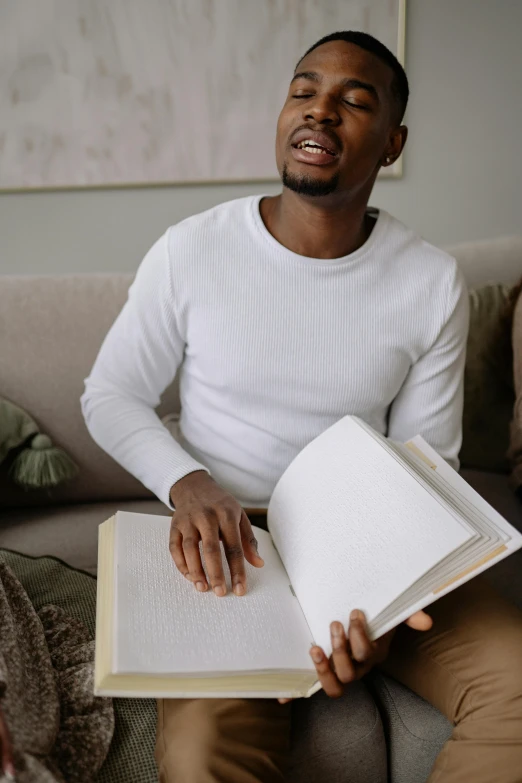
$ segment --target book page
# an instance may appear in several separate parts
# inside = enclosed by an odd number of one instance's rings
[[[325,432],[302,451],[289,467],[276,487],[268,510],[268,526],[316,642],[330,652],[329,623],[335,619],[347,624],[351,609],[361,609],[370,621],[430,569],[469,540],[473,533],[451,514],[353,417],[346,417]]]
[[[433,449],[429,445],[421,436],[417,436],[404,445],[408,446],[413,445],[419,457],[423,457],[431,463],[437,475],[441,477],[446,483],[470,503],[472,507],[485,516],[506,541],[507,545],[512,551],[520,548],[521,534],[498,512],[461,476]]]
[[[431,603],[506,557],[522,545],[522,536],[503,518],[418,435],[413,440],[404,445],[386,441],[383,445],[394,452],[401,463],[444,505],[457,514],[458,518],[478,533],[477,537],[461,547],[428,572],[372,621],[371,628],[377,636],[394,627],[416,611],[428,607]],[[380,440],[381,436],[373,435]]]
[[[297,669],[309,670],[313,668],[308,653],[311,642],[311,635],[300,606],[289,586],[289,579],[268,533],[260,529],[255,529],[265,566],[257,570],[247,563],[248,593],[241,598],[230,593],[220,599],[211,592],[199,593],[177,570],[168,549],[170,517],[118,512],[116,519],[115,551],[116,572],[113,673],[151,674],[192,674]]]

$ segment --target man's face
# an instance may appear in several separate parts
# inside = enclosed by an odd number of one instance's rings
[[[392,97],[393,70],[375,56],[355,45],[339,40],[319,46],[302,60],[291,83],[287,99],[278,120],[276,144],[276,161],[284,185],[295,191],[311,196],[323,196],[332,193],[356,192],[366,185],[371,187],[384,156],[401,144],[397,137],[396,106]]]

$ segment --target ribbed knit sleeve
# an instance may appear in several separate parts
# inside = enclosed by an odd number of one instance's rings
[[[120,464],[138,479],[167,505],[171,506],[169,494],[172,485],[190,472],[207,469],[192,457],[177,443],[164,426],[155,412],[163,392],[172,382],[183,358],[185,343],[181,314],[176,306],[176,282],[172,280],[172,270],[168,252],[168,231],[150,250],[141,264],[125,305],[106,337],[85,387],[81,402],[86,424],[93,439]]]
[[[459,464],[458,456],[462,441],[463,386],[469,315],[468,295],[462,275],[455,262],[453,273],[450,277],[446,295],[446,315],[441,329],[433,345],[412,366],[400,391],[392,404],[389,415],[388,438],[402,443],[419,434],[453,467],[458,470]],[[437,312],[437,302],[428,302],[428,311]]]

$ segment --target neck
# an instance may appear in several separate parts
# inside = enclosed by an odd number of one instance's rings
[[[260,213],[267,230],[286,248],[300,255],[315,258],[333,259],[348,255],[363,245],[371,232],[372,223],[366,217],[367,199],[360,199],[353,201],[329,197],[309,198],[284,188],[282,194],[274,197],[266,197],[261,201]]]

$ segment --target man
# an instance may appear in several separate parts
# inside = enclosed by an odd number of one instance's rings
[[[385,212],[368,210],[368,202],[379,168],[390,165],[400,156],[408,131],[401,123],[408,97],[407,75],[392,54],[371,36],[348,31],[321,39],[299,62],[277,125],[276,157],[284,188],[281,196],[235,200],[187,220],[167,231],[146,256],[123,310],[106,339],[86,387],[83,404],[87,424],[95,440],[174,510],[170,547],[177,568],[200,590],[225,595],[226,587],[220,556],[220,538],[227,557],[233,589],[240,596],[247,588],[244,561],[262,567],[246,508],[265,507],[277,480],[294,456],[312,439],[344,415],[354,413],[399,442],[419,433],[456,467],[461,440],[463,370],[468,316],[465,288],[454,260],[425,242]],[[363,617],[355,613],[346,632],[342,622],[332,624],[332,662],[317,647],[310,650],[325,692],[333,697],[377,663],[439,708],[455,723],[455,731],[436,762],[430,782],[514,783],[522,779],[522,619],[518,613],[476,579],[432,606],[433,622],[422,612],[392,635],[372,645],[367,639]],[[157,753],[161,781],[246,783],[282,780],[291,707],[264,700],[184,701],[160,703]],[[179,438],[174,440],[154,412],[162,392],[180,368],[182,409]],[[198,553],[202,542],[208,581]]]

